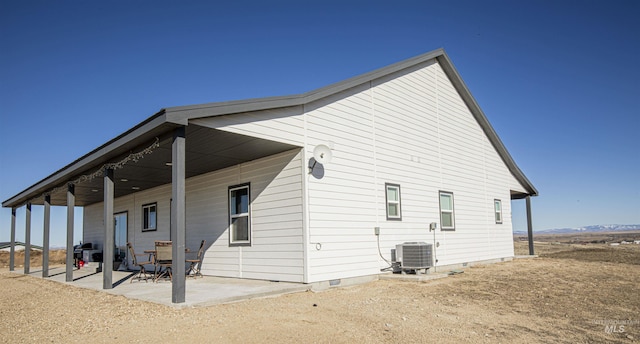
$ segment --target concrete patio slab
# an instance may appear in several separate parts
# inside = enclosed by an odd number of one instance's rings
[[[448,273],[410,274],[400,274],[386,273],[343,280],[335,280],[340,283],[314,283],[310,284],[231,278],[206,276],[195,279],[187,277],[185,302],[177,304],[171,303],[172,285],[168,279],[157,282],[131,279],[137,272],[113,271],[112,277],[113,289],[103,289],[103,274],[94,267],[85,267],[81,269],[73,269],[73,282],[65,282],[65,266],[50,267],[48,280],[77,287],[95,290],[112,294],[178,308],[207,306],[234,302],[251,299],[311,290],[317,292],[333,288],[367,283],[377,279],[413,282],[425,282],[436,279],[447,277]],[[43,270],[32,270],[29,275],[34,277],[41,278]]]
[[[185,303],[174,304],[171,300],[172,286],[169,280],[162,280],[155,283],[150,280],[148,282],[135,280],[131,282],[134,272],[114,271],[112,276],[113,284],[113,289],[102,289],[103,274],[95,269],[73,269],[73,282],[65,282],[65,266],[50,268],[48,279],[54,281],[78,287],[100,291],[108,293],[179,308],[188,307],[196,307],[227,303],[256,298],[306,291],[312,288],[309,284],[280,282],[205,276],[197,279],[187,278],[186,283]],[[30,276],[42,278],[42,270],[30,271]]]

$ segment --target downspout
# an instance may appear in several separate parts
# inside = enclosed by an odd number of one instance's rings
[[[309,226],[309,215],[308,180],[309,176],[307,164],[307,152],[306,148],[308,143],[307,140],[307,115],[304,103],[302,106],[303,126],[304,138],[303,147],[300,154],[301,164],[302,202],[302,223],[303,245],[303,283],[309,283],[310,279],[309,252],[310,239]]]
[[[372,141],[373,157],[373,171],[374,183],[372,192],[374,197],[375,205],[375,222],[374,233],[376,236],[378,252],[381,258],[391,267],[393,265],[381,254],[380,241],[380,208],[378,198],[378,181],[377,158],[377,149],[376,126],[376,122],[375,99],[372,81],[369,81],[369,93],[371,116]],[[381,269],[381,271],[388,269],[388,268]],[[384,191],[386,194],[386,189]]]
[[[441,144],[440,121],[439,94],[438,81],[438,69],[434,67],[434,80],[436,111],[437,133],[438,164],[439,175],[440,179],[439,188],[437,195],[438,204],[440,204],[440,190],[442,190],[443,184],[442,159]],[[434,272],[437,272],[437,265],[438,261],[436,252],[439,245],[439,243],[436,239],[436,233],[438,225],[437,224],[432,226],[434,231],[433,236]],[[440,224],[441,215],[439,206],[438,205],[437,217]],[[437,61],[437,65],[441,67],[439,60],[435,60]],[[441,230],[441,234],[447,235]]]

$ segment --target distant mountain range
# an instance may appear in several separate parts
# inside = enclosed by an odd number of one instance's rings
[[[563,228],[540,230],[536,230],[534,227],[534,233],[555,234],[571,233],[588,232],[602,232],[619,231],[640,230],[640,224],[625,225],[615,224],[610,224],[608,225],[593,225],[575,228]],[[525,234],[528,232],[526,231],[519,230],[514,232],[514,234]]]

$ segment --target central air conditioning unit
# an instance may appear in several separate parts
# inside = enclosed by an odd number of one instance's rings
[[[396,245],[396,249],[392,251],[392,265],[394,273],[417,273],[421,270],[424,269],[425,274],[429,268],[433,266],[433,245],[422,242],[404,242],[406,243]]]

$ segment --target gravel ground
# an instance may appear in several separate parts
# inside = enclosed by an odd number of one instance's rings
[[[583,247],[567,245],[560,247],[542,247],[543,257],[469,268],[461,274],[424,283],[383,280],[356,286],[332,289],[322,292],[306,292],[202,308],[177,309],[79,288],[3,270],[0,274],[0,332],[5,343],[104,343],[118,341],[141,343],[159,342],[164,343],[262,343],[266,342],[303,343],[459,343],[631,343],[640,340],[640,246],[612,248],[594,245]],[[626,326],[611,333],[605,332],[605,322],[625,321]]]

